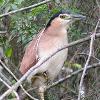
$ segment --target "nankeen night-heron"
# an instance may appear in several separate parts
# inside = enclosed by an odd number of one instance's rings
[[[21,63],[20,70],[22,74],[24,74],[32,67],[34,67],[34,65],[38,65],[40,63],[45,59],[48,57],[60,48],[61,48],[68,44],[68,33],[67,31],[71,24],[76,20],[82,19],[86,17],[83,16],[78,14],[72,14],[68,11],[62,11],[56,14],[52,17],[51,18],[44,29],[31,41],[26,49],[24,56]],[[27,79],[35,88],[35,86],[38,87],[38,91],[40,95],[41,99],[42,100],[44,100],[44,93],[46,86],[47,79],[53,81],[54,79],[59,73],[67,57],[68,50],[67,48],[63,50],[62,50],[52,57],[35,71],[35,74],[34,71],[29,75]]]

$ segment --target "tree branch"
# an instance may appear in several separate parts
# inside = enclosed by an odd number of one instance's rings
[[[0,31],[0,34],[6,34],[8,32],[6,31]]]
[[[0,19],[1,18],[5,16],[13,14],[19,12],[26,10],[31,9],[35,7],[37,7],[41,5],[45,4],[51,1],[52,0],[46,0],[44,1],[39,3],[26,7],[16,10],[10,12],[0,15]]]
[[[88,56],[90,55],[86,53],[77,53],[77,55],[81,55]],[[99,63],[100,61],[100,59],[99,59],[96,57],[92,55],[91,57],[98,61]]]
[[[18,81],[17,77],[13,74],[9,68],[0,60],[0,62],[3,66],[12,76],[16,81]],[[20,85],[21,88],[27,96],[28,96],[32,99],[35,100],[39,100],[37,99],[32,96],[26,91],[22,85]]]
[[[50,88],[55,86],[67,80],[76,75],[80,73],[85,69],[83,68],[80,69],[74,72],[69,75],[68,75],[65,77],[55,82],[47,87],[47,90],[50,89]],[[100,61],[99,63],[95,63],[91,65],[87,66],[87,70],[92,69],[90,68],[100,67]]]
[[[69,44],[64,46],[63,48],[59,49],[48,57],[41,62],[40,64],[36,65],[35,66],[30,68],[21,78],[22,79],[17,80],[19,81],[17,82],[9,89],[0,97],[0,100],[2,100],[5,96],[9,94],[20,85],[21,85],[22,82],[33,72],[34,72],[42,65],[52,57],[59,52],[67,48],[81,43],[86,41],[90,40],[91,37],[89,35],[88,37],[81,39],[78,40],[70,43]],[[96,33],[96,38],[100,37],[100,33],[98,33],[97,35]]]
[[[85,64],[83,72],[81,78],[79,88],[78,100],[82,99],[81,98],[81,93],[84,79],[87,68],[88,65],[91,57],[93,48],[94,38],[94,34],[92,34],[91,37],[90,46],[89,55]]]
[[[96,1],[96,3],[99,9],[99,15],[100,13],[100,3],[99,5],[100,2],[97,0]]]
[[[65,76],[67,77],[62,78],[48,86],[47,86],[46,90],[47,90],[57,85],[62,83],[67,80],[80,73],[85,69],[83,68],[82,68],[78,70],[71,73],[72,74]],[[100,67],[100,62],[96,63],[95,63],[91,65],[87,66],[87,70],[89,70],[93,68]],[[27,91],[28,92],[34,90],[34,88],[32,88]]]
[[[10,90],[11,86],[7,84],[4,80],[0,78],[0,81],[4,84],[5,84]],[[17,98],[17,100],[20,100],[18,93],[14,90],[13,91],[15,94]]]
[[[89,55],[85,64],[83,72],[81,78],[80,82],[79,87],[78,100],[82,99],[81,98],[81,93],[84,79],[87,69],[87,67],[89,63],[90,59],[92,55],[93,48],[94,38],[95,40],[96,31],[98,27],[99,23],[99,19],[92,35],[91,36],[90,46]]]
[[[0,72],[0,77],[10,85],[11,85],[11,83],[1,71]]]

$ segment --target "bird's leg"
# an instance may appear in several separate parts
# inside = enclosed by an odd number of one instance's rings
[[[48,72],[46,70],[43,74],[44,79],[45,77],[45,79],[47,83],[49,79],[48,75]]]
[[[44,98],[44,94],[46,87],[47,86],[41,86],[39,89],[39,93],[41,100],[46,100]]]

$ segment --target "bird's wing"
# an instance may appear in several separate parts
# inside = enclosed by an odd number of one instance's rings
[[[21,63],[20,69],[19,69],[22,74],[25,74],[30,68],[36,64],[38,60],[37,57],[38,56],[37,52],[36,48],[37,49],[35,46],[37,41],[38,36],[41,34],[41,31],[42,33],[44,29],[40,31],[39,35],[31,41],[25,51],[25,53]]]
[[[25,74],[30,68],[31,67],[35,65],[37,61],[36,56],[36,49],[34,49],[34,44],[35,46],[36,39],[33,39],[29,44],[25,51],[25,53],[22,60],[20,68],[20,72],[23,74]]]

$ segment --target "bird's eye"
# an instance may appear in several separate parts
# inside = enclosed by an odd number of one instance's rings
[[[67,16],[64,15],[60,15],[60,18],[63,19]]]

